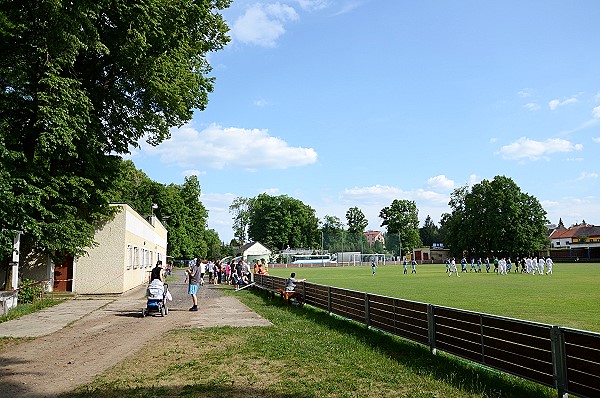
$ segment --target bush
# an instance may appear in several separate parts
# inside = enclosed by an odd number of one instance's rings
[[[28,279],[24,279],[21,283],[19,287],[19,293],[18,298],[20,303],[33,303],[34,300],[40,298],[44,290],[43,285],[37,281]]]

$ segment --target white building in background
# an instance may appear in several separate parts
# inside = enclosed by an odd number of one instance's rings
[[[78,257],[74,260],[73,269],[73,292],[84,294],[121,293],[148,282],[150,271],[159,259],[166,265],[167,238],[167,230],[157,218],[152,216],[147,219],[143,217],[126,204],[112,204],[121,207],[121,211],[108,223],[95,234],[96,247],[89,249],[86,256]]]
[[[120,209],[112,220],[96,231],[94,238],[97,245],[87,249],[87,255],[66,258],[62,264],[56,264],[49,259],[42,264],[26,264],[22,271],[25,278],[41,280],[48,280],[49,290],[71,292],[81,294],[100,294],[121,293],[148,282],[150,271],[159,259],[166,265],[167,237],[167,230],[155,216],[143,217],[126,204],[110,204]]]
[[[250,263],[256,260],[266,259],[264,260],[268,262],[271,254],[271,251],[259,242],[251,242],[242,246],[236,250],[236,255],[240,256],[244,261]]]

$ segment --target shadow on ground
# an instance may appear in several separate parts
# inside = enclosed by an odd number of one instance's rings
[[[68,394],[60,397],[65,398],[79,398],[100,397],[104,398],[121,397],[127,398],[142,397],[191,397],[214,398],[248,398],[252,397],[271,398],[311,398],[311,396],[297,394],[281,393],[277,393],[263,389],[246,386],[221,386],[202,384],[194,384],[194,385],[167,387],[156,387],[118,388],[91,390],[86,390],[81,392]]]

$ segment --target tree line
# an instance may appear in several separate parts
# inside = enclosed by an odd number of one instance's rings
[[[81,1],[37,0],[3,2],[0,18],[0,260],[11,254],[15,231],[23,231],[22,249],[50,255],[81,254],[94,245],[94,234],[98,227],[111,218],[114,210],[109,206],[122,168],[122,156],[137,146],[141,138],[155,146],[169,137],[171,127],[182,125],[191,119],[194,111],[205,109],[214,85],[207,54],[222,49],[229,40],[228,28],[220,11],[229,6],[229,0],[171,2],[159,0],[134,0],[123,2],[107,0]],[[186,235],[174,233],[183,244]]]
[[[450,212],[442,214],[438,227],[428,214],[423,225],[419,227],[418,209],[415,200],[395,199],[379,213],[385,241],[369,245],[363,232],[369,223],[364,214],[357,206],[347,210],[345,224],[338,216],[326,215],[319,221],[314,209],[299,200],[286,195],[274,196],[261,194],[254,198],[237,197],[229,208],[233,218],[234,245],[249,241],[259,241],[273,250],[283,250],[287,248],[307,248],[332,252],[347,251],[360,251],[364,253],[389,253],[396,255],[409,252],[418,247],[441,244],[456,256],[468,255],[472,256],[503,255],[512,256],[533,254],[549,246],[546,212],[536,198],[522,191],[512,179],[504,176],[497,176],[492,180],[484,180],[472,186],[459,187],[452,192],[449,203]]]

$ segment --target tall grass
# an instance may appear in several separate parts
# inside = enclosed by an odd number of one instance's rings
[[[370,267],[360,266],[321,268],[277,269],[272,267],[269,271],[271,275],[289,277],[290,272],[296,272],[296,278],[306,278],[310,282],[416,301],[562,326],[600,332],[600,264],[579,263],[575,264],[563,264],[559,263],[554,265],[554,275],[537,275],[518,274],[498,275],[492,272],[472,273],[459,273],[460,278],[446,274],[444,264],[426,265],[418,265],[416,274],[403,274],[402,266],[390,265],[379,265],[373,277]]]

